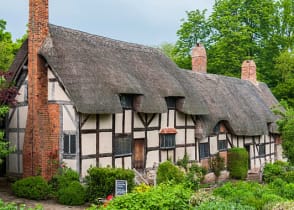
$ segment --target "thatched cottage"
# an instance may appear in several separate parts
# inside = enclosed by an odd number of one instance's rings
[[[242,79],[221,76],[206,73],[206,57],[205,50],[200,44],[193,49],[193,71],[179,69],[173,62],[159,51],[150,47],[118,41],[54,25],[48,24],[48,0],[30,0],[29,29],[29,37],[19,51],[10,69],[14,74],[14,78],[20,94],[16,96],[18,104],[10,110],[7,120],[7,136],[12,145],[16,145],[16,151],[7,157],[7,171],[8,175],[25,176],[40,174],[48,179],[63,162],[84,176],[90,166],[105,166],[142,169],[153,167],[154,163],[158,163],[169,159],[175,161],[182,158],[186,152],[191,160],[207,165],[210,157],[219,151],[224,158],[229,147],[245,147],[250,155],[250,168],[257,168],[266,162],[279,159],[281,155],[279,140],[274,124],[276,118],[269,108],[278,102],[265,84],[256,81],[256,67],[253,61],[245,61],[242,66]]]

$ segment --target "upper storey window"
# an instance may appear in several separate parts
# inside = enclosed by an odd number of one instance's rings
[[[175,109],[176,107],[176,102],[177,98],[175,97],[167,97],[165,98],[167,106],[169,109]]]
[[[120,100],[122,108],[133,108],[133,97],[134,99],[133,95],[125,94],[120,94]]]

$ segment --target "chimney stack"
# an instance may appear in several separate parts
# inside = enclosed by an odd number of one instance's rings
[[[207,73],[207,60],[206,51],[203,45],[199,43],[197,43],[197,44],[192,50],[192,71],[203,73]]]
[[[241,78],[243,80],[248,80],[255,84],[257,83],[256,74],[256,65],[254,61],[252,60],[246,60],[242,63],[242,67]]]
[[[23,150],[23,177],[40,175],[49,180],[52,175],[52,158],[55,153],[56,148],[53,146],[52,139],[50,136],[50,130],[52,126],[50,125],[48,105],[48,74],[45,60],[38,55],[38,52],[44,41],[48,35],[48,0],[29,0],[29,21],[28,44],[28,110]]]

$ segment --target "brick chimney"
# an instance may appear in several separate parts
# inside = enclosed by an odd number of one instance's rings
[[[48,0],[29,0],[29,21],[28,44],[28,111],[25,134],[23,149],[23,177],[40,175],[47,179],[51,177],[55,171],[56,166],[52,164],[58,160],[57,150],[58,152],[58,138],[55,139],[55,135],[50,135],[54,127],[58,125],[59,121],[54,124],[49,122],[52,114],[49,114],[49,110],[58,110],[56,105],[48,105],[48,75],[46,61],[37,54],[43,42],[46,38],[48,34]],[[53,112],[53,115],[57,114]]]
[[[256,74],[256,65],[254,61],[252,60],[246,60],[242,63],[242,67],[241,78],[243,80],[248,80],[255,84],[257,83]]]
[[[197,43],[195,47],[192,50],[192,71],[203,73],[207,73],[207,60],[206,51],[203,45],[199,43]]]

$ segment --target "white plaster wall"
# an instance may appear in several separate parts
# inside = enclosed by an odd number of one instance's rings
[[[226,140],[226,134],[219,134],[219,140]],[[237,142],[237,139],[235,137],[234,142]]]
[[[144,128],[144,126],[141,121],[137,113],[135,113],[134,116],[134,127],[137,128]]]
[[[216,154],[218,152],[217,143],[217,136],[212,136],[214,137],[210,137],[210,154]]]
[[[28,110],[28,107],[26,106],[21,107],[17,108],[19,109],[19,127],[22,128],[26,128],[26,122]]]
[[[115,167],[118,168],[122,168],[122,158],[116,158],[115,161]]]
[[[82,134],[82,155],[85,155],[96,154],[96,134]]]
[[[194,123],[191,117],[192,116],[187,116],[187,125],[190,126],[194,126]]]
[[[17,154],[10,154],[8,158],[9,160],[9,165],[8,169],[9,167],[9,172],[14,173],[19,173],[18,169],[17,158]]]
[[[131,125],[132,119],[132,110],[125,110],[125,133],[131,133],[132,129],[132,123]]]
[[[168,154],[168,160],[169,158],[172,162],[174,159],[174,155],[175,155],[173,150],[167,150]]]
[[[161,155],[161,162],[163,162],[167,160],[167,150],[162,150],[160,151]]]
[[[48,79],[54,79],[55,77],[51,70],[50,71],[49,67],[47,73]]]
[[[17,150],[17,133],[15,132],[10,132],[9,134],[9,138],[10,146],[15,147]]]
[[[13,115],[12,114],[11,120],[9,126],[9,128],[17,128],[17,111],[16,109]],[[9,117],[10,117],[12,113],[11,113]]]
[[[186,150],[189,157],[189,160],[195,160],[195,147],[187,147]]]
[[[77,166],[77,161],[73,159],[63,159],[63,161],[66,165],[68,167],[76,171],[78,171]]]
[[[100,115],[99,118],[99,122],[100,126],[99,124],[100,129],[112,129],[112,115],[110,114],[102,114],[104,115]]]
[[[25,134],[24,132],[20,133],[19,134],[19,150],[22,151],[23,151],[24,138]]]
[[[158,127],[159,123],[159,116],[160,115],[156,114],[153,119],[149,126],[150,127]],[[151,114],[150,117],[152,116]]]
[[[283,162],[284,159],[282,153],[283,149],[282,151],[282,145],[278,144],[276,146],[276,160],[282,160]]]
[[[25,85],[21,85],[20,90],[19,88],[18,95],[14,98],[18,101],[16,102],[22,103],[20,102],[24,102],[24,95],[25,89]]]
[[[155,147],[159,146],[159,135],[158,131],[148,131],[147,134],[147,143],[148,147]]]
[[[19,155],[20,161],[19,173],[23,173],[23,155],[21,154]]]
[[[72,121],[70,117],[71,114],[72,117],[74,121],[75,119],[75,113],[74,109],[72,105],[64,105],[63,108],[63,130],[76,130],[75,122]],[[66,106],[69,111],[69,113],[66,111],[65,106]],[[69,114],[70,112],[70,116]]]
[[[99,152],[100,154],[105,153],[112,153],[112,133],[110,132],[103,132],[99,133]]]
[[[124,165],[125,169],[131,169],[132,167],[132,158],[130,157],[125,157],[124,160]]]
[[[94,158],[92,159],[88,159],[82,160],[82,169],[81,173],[82,177],[85,177],[87,175],[87,171],[91,166],[94,167],[96,166],[96,159]]]
[[[102,157],[104,158],[99,158],[99,167],[105,167],[112,166],[112,157]]]
[[[52,94],[53,97],[52,98],[53,100],[62,101],[70,101],[69,97],[67,95],[61,87],[58,82],[54,82],[55,84],[54,83],[55,87],[55,90],[53,94]],[[48,95],[49,96],[52,96],[50,95],[49,94],[48,92]]]
[[[161,128],[166,128],[167,126],[167,113],[162,113],[161,116]]]
[[[188,145],[190,143],[195,143],[195,135],[194,137],[195,130],[193,129],[187,129],[187,141]]]
[[[169,110],[169,126],[168,127],[174,128],[175,127],[174,122],[174,118],[175,110]]]
[[[185,130],[183,129],[177,129],[176,139],[176,143],[177,145],[181,144],[185,144]]]
[[[183,113],[176,111],[176,122],[177,126],[184,126],[185,124],[185,115]]]
[[[176,160],[183,159],[183,158],[185,154],[185,148],[183,147],[179,148],[176,148]],[[190,156],[189,157],[190,159]]]
[[[253,143],[252,137],[245,137],[245,144]]]
[[[156,151],[151,151],[147,153],[146,168],[148,168],[153,167],[154,163],[159,163],[159,158],[158,160],[159,156],[159,152],[158,150]]]
[[[122,113],[119,113],[115,114],[115,132],[118,133],[122,133],[122,119],[123,115]]]
[[[200,143],[204,143],[208,142],[208,137],[206,137],[202,138],[199,142]]]
[[[82,129],[96,129],[96,117],[95,115],[91,115],[87,120],[82,127]],[[82,117],[86,117],[85,115]]]
[[[134,132],[134,136],[135,140],[137,138],[145,138],[145,132],[143,131],[139,131],[141,132]]]

